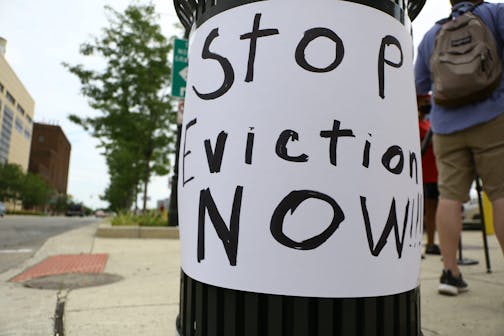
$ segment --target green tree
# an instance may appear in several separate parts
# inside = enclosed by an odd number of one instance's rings
[[[107,62],[102,70],[90,70],[81,65],[63,64],[67,69],[78,77],[81,83],[81,92],[87,97],[91,107],[101,112],[100,116],[82,118],[75,115],[70,116],[70,120],[82,126],[99,140],[106,156],[111,180],[104,196],[110,203],[117,204],[117,197],[125,197],[124,207],[130,204],[131,192],[135,191],[139,184],[143,184],[144,201],[143,208],[146,209],[147,187],[152,174],[163,175],[168,174],[170,165],[169,154],[175,150],[175,113],[172,113],[173,105],[167,90],[170,85],[171,68],[167,58],[172,46],[162,34],[153,5],[129,6],[124,13],[120,13],[107,6],[110,27],[103,29],[103,35],[92,42],[81,45],[80,52],[85,56],[100,56]],[[113,163],[120,156],[121,165]]]
[[[5,200],[9,199],[14,200],[18,199],[22,192],[23,186],[24,177],[25,175],[20,165],[12,164],[0,164],[0,200]]]
[[[110,182],[102,198],[110,203],[110,209],[117,211],[124,209],[130,209],[134,201],[136,200],[139,189],[138,187],[141,179],[143,165],[138,159],[138,153],[130,151],[131,146],[124,146],[108,152],[106,160],[109,168]]]
[[[65,194],[61,194],[55,193],[51,198],[49,202],[49,203],[51,210],[58,214],[60,214],[65,213],[69,206],[72,201],[72,197],[69,195]]]
[[[44,207],[48,204],[50,199],[54,192],[45,182],[42,178],[33,174],[29,173],[24,176],[22,186],[22,190],[21,197],[23,204],[23,208],[27,209],[31,209],[35,207]]]

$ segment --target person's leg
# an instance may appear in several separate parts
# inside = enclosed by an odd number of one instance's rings
[[[500,244],[503,255],[504,255],[504,198],[500,198],[492,202],[493,212],[493,216],[494,228],[496,236]]]
[[[424,219],[425,227],[427,235],[427,241],[425,250],[425,254],[436,255],[441,255],[440,251],[439,246],[435,244],[435,236],[436,226],[435,219],[438,202],[439,194],[437,183],[424,183]]]
[[[436,227],[435,219],[436,215],[436,211],[438,203],[437,199],[425,198],[424,201],[425,215],[425,219],[427,235],[427,246],[433,246],[434,242]]]
[[[438,185],[440,196],[436,217],[436,223],[443,260],[443,269],[438,290],[440,294],[455,295],[468,290],[468,285],[463,279],[457,264],[457,252],[462,226],[462,203],[468,200],[470,187],[475,175],[474,164],[471,151],[466,147],[465,132],[458,133],[445,136],[434,134],[434,148],[438,170]]]
[[[475,127],[468,136],[474,156],[477,171],[482,180],[483,189],[486,193],[492,202],[494,225],[496,235],[504,254],[504,174],[502,168],[502,162],[504,162],[504,113],[498,117],[485,124]]]
[[[439,202],[436,215],[436,221],[438,234],[443,260],[444,270],[450,270],[455,277],[459,277],[460,273],[457,263],[457,253],[462,225],[461,218],[461,202],[445,199],[440,199]]]

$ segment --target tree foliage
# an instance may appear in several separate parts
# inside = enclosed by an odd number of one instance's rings
[[[109,7],[105,7],[109,18],[109,27],[105,28],[101,37],[96,38],[90,43],[82,43],[80,51],[83,56],[97,56],[105,60],[105,66],[98,70],[89,69],[82,65],[71,65],[64,63],[64,66],[80,80],[82,94],[87,97],[91,107],[100,112],[100,116],[86,117],[71,115],[70,120],[80,125],[98,139],[106,157],[110,178],[109,185],[103,198],[108,201],[113,209],[129,208],[135,199],[139,184],[143,185],[144,199],[147,200],[147,186],[152,174],[163,175],[168,174],[170,165],[169,156],[175,149],[175,115],[172,111],[173,107],[168,91],[171,69],[168,58],[172,45],[161,33],[160,26],[156,23],[157,17],[154,5],[131,5],[122,14]]]
[[[47,185],[43,179],[36,175],[29,173],[25,174],[20,166],[15,164],[0,164],[0,200],[4,201],[11,200],[21,200],[25,209],[32,209],[36,207],[44,208],[48,204],[55,191]]]
[[[139,162],[137,153],[133,152],[128,148],[118,148],[109,152],[106,160],[109,167],[110,177],[110,183],[101,199],[108,201],[111,209],[128,209],[136,199],[139,190],[138,185],[141,177],[143,162]]]
[[[26,209],[31,209],[35,207],[42,207],[46,205],[49,201],[54,193],[54,192],[46,183],[42,178],[38,176],[31,173],[29,173],[24,176],[22,191],[21,195],[22,195],[21,199],[23,203],[23,207]]]
[[[63,214],[73,202],[72,203],[72,198],[70,195],[64,194],[57,193],[53,194],[49,202],[50,208],[51,211],[57,214]]]
[[[23,189],[23,185],[24,173],[20,165],[13,164],[0,164],[0,200],[14,199],[18,199]]]

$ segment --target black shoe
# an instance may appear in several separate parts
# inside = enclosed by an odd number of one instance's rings
[[[438,245],[435,244],[426,246],[425,253],[425,254],[434,255],[441,255],[441,251]]]
[[[443,270],[442,277],[441,275],[438,291],[441,294],[450,295],[454,296],[460,293],[468,291],[468,285],[462,278],[461,274],[457,277],[453,277],[451,270]]]

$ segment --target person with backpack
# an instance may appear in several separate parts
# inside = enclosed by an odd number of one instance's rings
[[[503,60],[504,14],[504,4],[490,3],[475,0],[471,1],[451,0],[452,10],[450,17],[437,22],[424,36],[419,46],[415,67],[415,76],[417,95],[425,95],[432,91],[432,109],[430,117],[434,149],[438,171],[438,186],[440,194],[436,216],[436,223],[443,260],[443,268],[438,289],[440,294],[455,295],[468,290],[468,285],[463,279],[457,264],[457,251],[462,227],[461,214],[462,204],[469,200],[469,190],[477,174],[482,178],[484,189],[492,202],[495,232],[504,255],[504,171],[502,167],[504,160],[504,83],[502,74]]]
[[[417,104],[419,123],[420,140],[422,145],[422,175],[423,185],[424,207],[424,221],[427,234],[427,240],[425,250],[425,255],[441,255],[440,247],[434,243],[435,239],[435,217],[438,201],[439,193],[437,185],[438,174],[432,144],[427,135],[430,129],[430,121],[427,119],[431,109],[431,95],[417,96]],[[424,151],[424,142],[426,142],[425,147]]]

